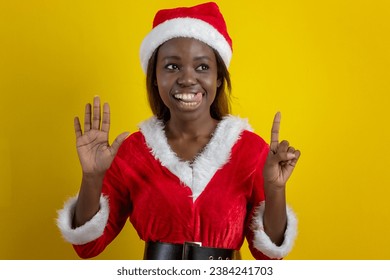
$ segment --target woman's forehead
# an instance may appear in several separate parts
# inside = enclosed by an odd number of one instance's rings
[[[164,52],[177,52],[182,50],[187,52],[194,51],[201,51],[209,54],[214,53],[214,51],[210,46],[203,42],[199,40],[192,38],[182,37],[178,37],[166,41],[160,46],[159,51]]]

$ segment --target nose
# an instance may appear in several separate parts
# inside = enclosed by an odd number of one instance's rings
[[[178,76],[177,83],[181,86],[189,86],[193,85],[197,83],[197,79],[195,70],[190,67],[181,69],[179,77]]]

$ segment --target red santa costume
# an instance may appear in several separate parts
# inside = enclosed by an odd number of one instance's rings
[[[125,223],[129,218],[141,239],[147,242],[154,241],[182,244],[189,241],[202,242],[202,246],[239,250],[246,236],[252,254],[256,259],[283,258],[292,248],[296,233],[297,221],[291,209],[287,207],[287,227],[282,246],[275,245],[265,233],[263,226],[263,215],[265,202],[262,171],[269,149],[265,141],[253,132],[246,120],[229,115],[220,121],[210,141],[192,162],[181,161],[170,147],[165,134],[163,122],[154,117],[140,124],[140,130],[134,133],[123,142],[111,166],[107,171],[104,179],[99,212],[88,222],[77,228],[72,228],[73,215],[77,197],[71,198],[59,212],[58,225],[64,238],[72,244],[80,257],[89,258],[98,255],[119,234]],[[145,70],[149,54],[143,56],[141,47],[141,59]],[[151,53],[155,46],[147,45],[145,53]],[[230,61],[231,53],[224,57],[225,63]],[[168,39],[156,40],[157,46]],[[225,44],[222,48],[231,48],[224,38]],[[220,52],[221,47],[213,46]]]

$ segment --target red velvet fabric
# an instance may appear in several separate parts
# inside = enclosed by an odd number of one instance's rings
[[[191,189],[183,183],[156,159],[152,155],[141,132],[137,132],[128,137],[122,145],[111,167],[107,172],[104,180],[103,193],[109,200],[110,212],[108,222],[102,236],[95,240],[83,245],[73,245],[80,258],[90,258],[96,256],[118,235],[125,223],[129,219],[138,233],[140,238],[145,241],[156,241],[176,243],[182,243],[186,241],[200,241],[205,246],[235,249],[240,249],[246,235],[253,256],[257,259],[269,259],[265,255],[253,248],[252,243],[253,234],[250,227],[254,207],[258,206],[264,197],[262,170],[269,149],[267,144],[258,135],[245,130],[232,148],[229,161],[217,171],[198,198],[193,202]]]
[[[225,38],[229,45],[232,50],[232,40],[228,33],[226,24],[217,4],[213,2],[209,2],[190,7],[181,7],[169,9],[162,9],[157,12],[153,21],[153,28],[162,23],[168,20],[179,18],[192,18],[201,20],[209,24],[215,28]]]

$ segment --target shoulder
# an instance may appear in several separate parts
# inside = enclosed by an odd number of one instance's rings
[[[138,125],[139,130],[135,132],[134,132],[126,139],[122,145],[122,146],[127,147],[134,145],[139,145],[146,142],[147,140],[148,139],[157,136],[156,134],[161,134],[163,130],[163,126],[161,122],[156,117],[152,117],[148,119],[147,119],[140,123]]]
[[[136,131],[129,135],[123,142],[120,147],[118,151],[117,156],[123,159],[127,159],[135,156],[136,153],[142,153],[145,148],[146,148],[145,141],[144,137],[140,131]]]
[[[137,145],[143,142],[144,142],[144,138],[141,132],[140,131],[136,131],[136,132],[131,133],[124,141],[121,146],[122,149],[122,147],[125,148],[131,146],[135,144],[137,144]]]
[[[268,148],[268,143],[260,136],[254,132],[252,131],[245,130],[244,132],[243,130],[241,137],[242,141],[245,145],[259,147],[264,148]]]
[[[138,125],[139,129],[138,131],[131,134],[124,142],[121,146],[118,152],[120,155],[133,156],[141,156],[145,154],[145,152],[154,154],[156,150],[166,150],[169,148],[167,142],[164,130],[164,125],[162,121],[158,119],[154,116],[153,116],[145,120]]]
[[[232,149],[232,156],[239,158],[242,160],[247,161],[250,159],[258,159],[262,161],[268,153],[269,149],[269,145],[261,136],[254,132],[247,119],[242,118],[234,116],[227,116],[221,123],[221,127],[226,127],[222,130],[225,130],[224,135],[224,137],[235,137],[235,143]]]
[[[237,144],[248,146],[264,147],[265,148],[269,146],[262,137],[255,133],[253,129],[249,123],[247,119],[231,115],[228,115],[220,122],[219,127],[220,130],[224,131],[225,137],[229,137],[229,135],[235,134],[237,138]]]
[[[256,162],[259,160],[264,161],[269,151],[269,146],[264,140],[264,139],[257,134],[252,131],[244,130],[239,139],[233,149],[232,153],[240,158],[245,161],[252,159]]]

